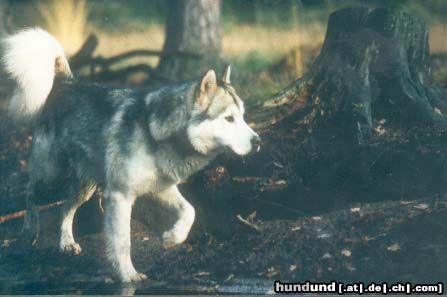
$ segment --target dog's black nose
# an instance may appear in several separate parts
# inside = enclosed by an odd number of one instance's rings
[[[259,152],[260,150],[261,139],[258,135],[254,135],[251,140],[251,142],[252,148],[256,150],[256,152]]]

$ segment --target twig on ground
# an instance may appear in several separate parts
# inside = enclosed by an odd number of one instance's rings
[[[237,215],[236,216],[236,217],[240,222],[249,227],[259,232],[261,231],[259,227],[253,223],[250,222],[245,219],[239,214]]]
[[[17,212],[16,212],[2,216],[0,216],[0,224],[10,220],[12,220],[24,217],[26,215],[27,211],[26,210],[22,210]],[[36,209],[39,211],[43,211],[51,208],[54,207],[62,205],[65,202],[63,201],[57,201],[52,203],[40,206]]]

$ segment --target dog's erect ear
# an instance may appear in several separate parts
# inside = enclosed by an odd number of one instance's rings
[[[203,93],[208,93],[213,91],[216,89],[217,85],[216,73],[215,72],[213,69],[211,69],[207,71],[202,78],[200,87],[200,91]]]
[[[231,84],[230,76],[231,74],[231,65],[227,65],[224,70],[222,77],[222,82],[226,84]]]
[[[217,83],[216,74],[214,70],[210,68],[203,76],[200,82],[199,91],[199,93],[196,101],[197,105],[204,109],[209,105],[209,95],[215,92],[217,88]]]

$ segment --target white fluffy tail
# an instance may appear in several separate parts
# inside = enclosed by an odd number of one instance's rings
[[[32,118],[38,113],[45,102],[52,88],[54,79],[57,72],[69,77],[72,76],[70,68],[62,47],[58,41],[46,31],[38,28],[29,28],[9,36],[2,40],[2,44],[4,51],[3,62],[6,72],[17,82],[18,86],[14,93],[9,106],[9,110],[12,115],[19,118]]]

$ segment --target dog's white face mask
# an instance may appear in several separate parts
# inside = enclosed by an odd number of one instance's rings
[[[188,136],[192,144],[196,150],[204,154],[223,148],[228,147],[235,153],[239,155],[245,155],[260,148],[260,137],[248,125],[244,119],[244,108],[243,103],[236,93],[233,87],[230,86],[230,66],[225,69],[222,81],[223,84],[219,86],[216,80],[216,76],[214,70],[209,70],[202,79],[200,86],[200,90],[196,105],[197,113],[205,113],[207,117],[203,120],[189,126],[187,130]]]

